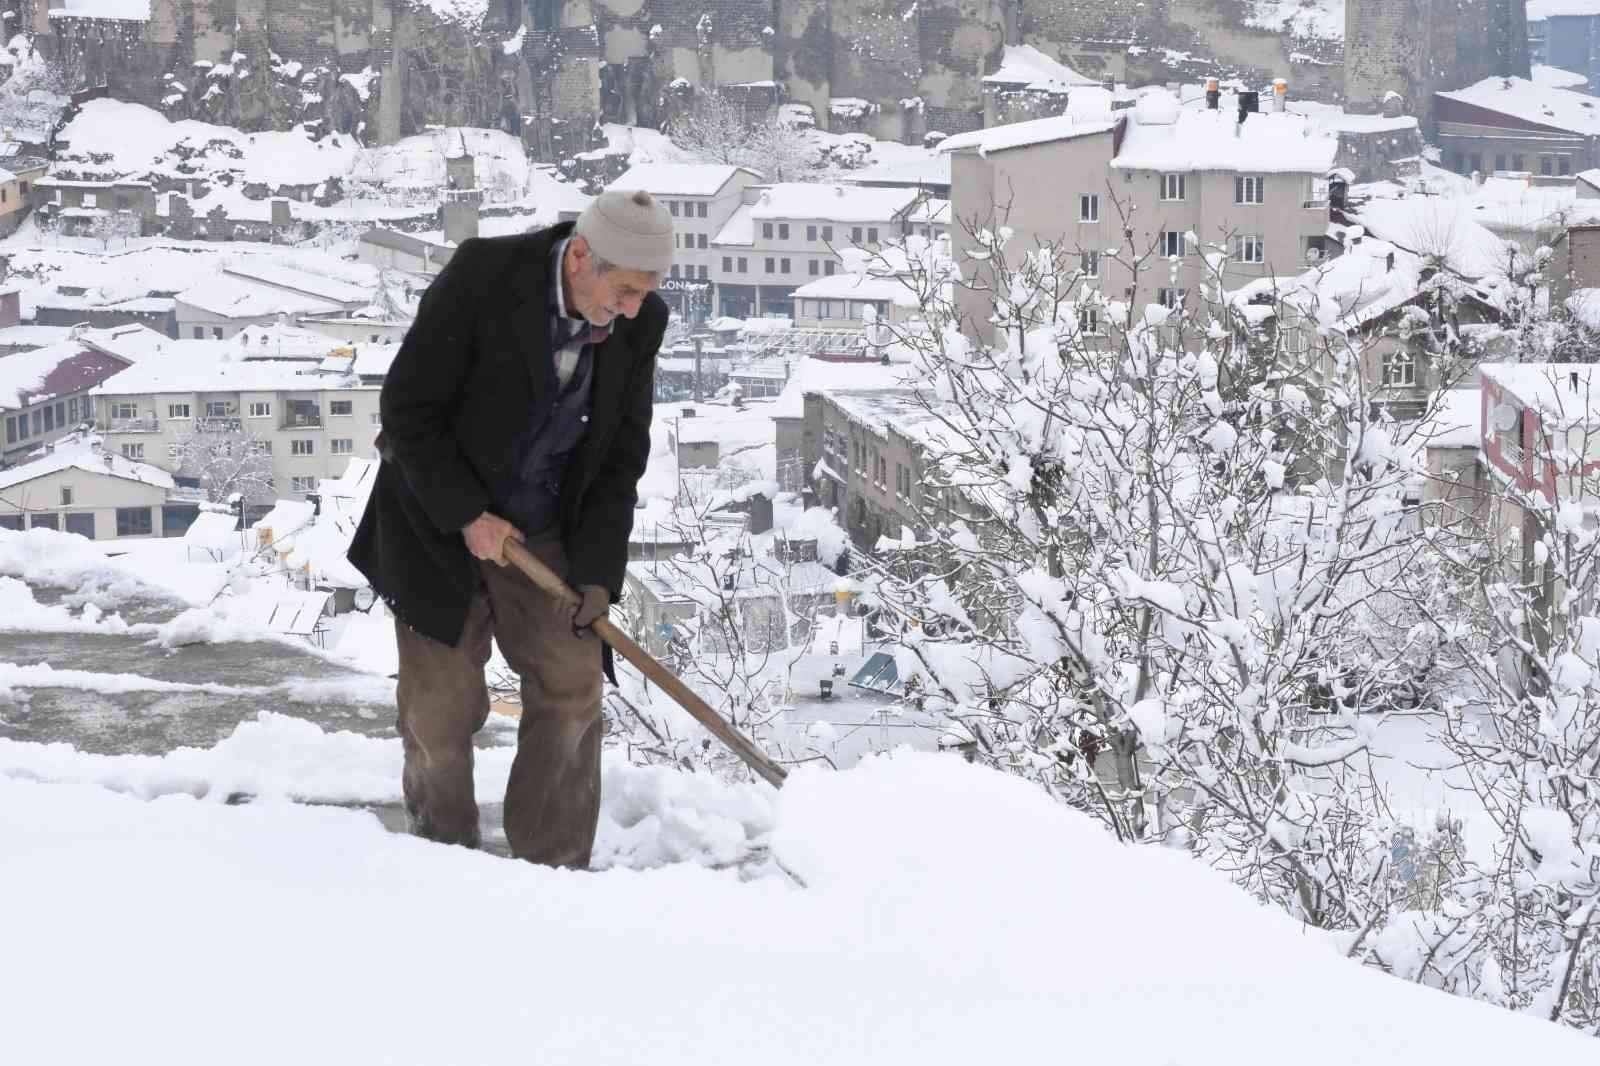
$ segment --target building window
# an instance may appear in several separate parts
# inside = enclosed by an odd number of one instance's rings
[[[786,240],[790,237],[790,228],[788,223],[780,223],[778,226],[778,238]]]
[[[700,202],[696,204],[696,216],[699,218],[706,218],[708,209],[706,202]]]
[[[144,444],[142,443],[123,443],[121,446],[121,453],[124,458],[135,461],[142,461],[144,458]]]
[[[212,419],[227,418],[233,414],[232,405],[225,401],[207,401],[205,407],[206,417]]]
[[[167,455],[170,460],[176,460],[180,459],[183,449],[181,444],[174,442],[167,445]]]
[[[316,478],[312,476],[306,476],[302,477],[291,477],[291,493],[306,493],[314,491],[315,487]]]
[[[379,343],[379,336],[377,333],[369,334],[369,343]]]
[[[814,225],[807,225],[807,236],[806,238],[808,242],[815,242],[817,239],[817,227]]]
[[[831,243],[834,239],[833,228],[831,225],[824,225],[822,228],[822,241]]]
[[[55,413],[53,407],[47,405],[42,408],[43,422],[43,431],[48,432],[53,431],[56,427]]]
[[[373,426],[381,426],[381,412],[375,411],[370,414],[370,424]]]
[[[254,454],[265,455],[272,455],[272,443],[270,440],[258,439],[250,442],[250,449]]]
[[[1567,155],[1562,155],[1557,157],[1558,165],[1558,174],[1561,176],[1569,176],[1571,173],[1571,157]]]
[[[1185,200],[1186,174],[1163,174],[1160,178],[1160,200],[1165,201],[1181,201]]]
[[[679,264],[672,264],[670,268],[670,277],[676,279],[679,277]]]
[[[191,409],[189,404],[185,403],[174,403],[168,405],[168,418],[173,420],[182,419],[187,419],[191,417]]]
[[[1085,334],[1098,334],[1100,330],[1100,316],[1097,308],[1089,306],[1079,307],[1078,315],[1080,331]]]
[[[1100,274],[1100,263],[1101,253],[1097,251],[1085,251],[1080,254],[1080,272],[1084,278],[1098,278]]]
[[[863,231],[862,227],[853,227],[851,231],[851,239],[853,243],[858,244],[862,243],[863,237]]]
[[[770,274],[775,273],[776,261],[773,257],[767,257],[765,260],[765,273]]]
[[[1160,243],[1160,255],[1165,258],[1175,258],[1182,257],[1185,253],[1184,244],[1185,246],[1184,234],[1180,231],[1171,230],[1162,232]]]
[[[747,258],[745,257],[739,257],[737,261],[738,268],[738,272],[743,273],[748,273]]]
[[[115,420],[136,420],[138,416],[137,404],[129,402],[118,402],[111,405],[111,417]]]
[[[248,416],[252,418],[267,418],[271,417],[271,406],[270,402],[251,402],[248,407]]]
[[[733,262],[732,257],[724,256],[722,259],[722,269],[724,273],[732,273],[733,267]]]
[[[1264,264],[1264,242],[1260,236],[1247,235],[1235,237],[1235,251],[1236,257],[1240,262],[1251,264]]]
[[[1312,177],[1308,179],[1307,195],[1303,206],[1310,208],[1321,208],[1326,206],[1328,202],[1328,182],[1326,178]]]
[[[782,258],[780,262],[781,270],[782,273],[787,274],[791,271],[791,260],[788,258]]]
[[[1388,386],[1412,386],[1416,384],[1416,363],[1414,353],[1405,348],[1399,348],[1385,354],[1382,363],[1383,385]]]
[[[223,339],[224,333],[223,328],[219,326],[214,326],[212,329],[213,339]]]
[[[315,451],[314,447],[315,441],[309,438],[296,438],[291,441],[291,456],[309,456],[313,455]]]
[[[193,339],[204,339],[205,333],[203,326],[194,326],[192,330]]]
[[[1161,305],[1169,310],[1181,307],[1186,297],[1186,289],[1181,288],[1163,287],[1158,290],[1158,298]]]
[[[1236,187],[1236,204],[1264,204],[1264,178],[1260,176],[1238,176],[1235,181]]]
[[[1512,158],[1512,169],[1519,172],[1524,170],[1525,157],[1519,153],[1513,153]]]
[[[81,205],[86,208],[93,208],[98,206],[97,194],[85,192],[82,196]]]
[[[36,436],[40,435],[43,431],[42,424],[42,409],[36,409],[31,412],[32,432]]]
[[[329,412],[331,416],[349,416],[353,414],[353,400],[331,400],[329,406]]]
[[[1080,199],[1080,222],[1097,222],[1099,218],[1098,194],[1081,194]]]
[[[679,203],[674,200],[665,201],[672,216],[676,217],[680,215]]]
[[[330,447],[332,455],[348,455],[353,454],[353,439],[347,438],[333,438],[330,442]]]
[[[808,272],[809,276],[819,276],[820,270],[820,265],[819,261],[813,259],[808,261]]]
[[[74,501],[73,487],[69,485],[62,485],[60,488],[60,506],[65,507],[72,506]]]
[[[68,415],[69,421],[76,423],[79,419],[79,400],[75,397],[68,400]]]
[[[774,236],[774,227],[773,223],[765,222],[762,227],[763,239],[772,239]]]
[[[6,418],[6,440],[7,444],[13,444],[17,442],[17,433],[16,420],[15,416]]]
[[[704,250],[708,248],[707,241],[707,235],[703,233],[696,235],[696,248],[700,250]]]
[[[869,244],[877,244],[879,240],[879,230],[875,227],[868,227],[867,234],[867,239]]]
[[[152,512],[151,507],[136,507],[134,508],[116,508],[116,516],[117,536],[151,535],[153,531]]]
[[[1502,153],[1497,153],[1494,157],[1494,164],[1496,172],[1501,172],[1507,170],[1507,156]]]
[[[701,265],[696,268],[698,278],[701,280],[708,280],[708,267],[704,265]]]
[[[824,265],[824,272],[825,276],[832,276],[835,274],[836,264],[833,260],[827,260]]]

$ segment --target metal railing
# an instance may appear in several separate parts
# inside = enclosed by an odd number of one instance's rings
[[[320,412],[292,412],[285,415],[279,429],[316,428],[323,426],[323,417]]]
[[[160,423],[158,419],[152,418],[105,418],[97,421],[97,430],[103,433],[153,433],[160,432]]]

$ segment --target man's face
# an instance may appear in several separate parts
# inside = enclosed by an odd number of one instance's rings
[[[568,270],[564,281],[568,301],[581,316],[594,326],[609,326],[618,315],[631,319],[636,316],[646,296],[660,285],[661,276],[657,273],[618,268],[601,271],[596,269],[597,261],[585,239],[581,236],[572,238],[566,252]]]

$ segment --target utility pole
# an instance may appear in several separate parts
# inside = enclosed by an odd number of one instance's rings
[[[692,336],[695,356],[693,394],[693,398],[696,403],[703,402],[702,377],[702,358],[703,336],[701,332],[697,330]]]

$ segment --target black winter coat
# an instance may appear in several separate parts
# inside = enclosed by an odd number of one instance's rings
[[[371,497],[347,555],[399,619],[424,635],[451,645],[458,642],[477,583],[476,566],[460,532],[518,477],[517,448],[537,404],[550,404],[558,394],[550,337],[550,258],[556,242],[572,233],[570,222],[530,233],[464,241],[430,286],[384,381],[380,401],[383,453]],[[588,434],[563,482],[561,528],[569,563],[568,582],[605,586],[615,603],[621,593],[639,479],[649,458],[655,359],[667,322],[668,308],[658,295],[650,294],[633,320],[617,318],[611,334],[594,352],[592,407]]]

